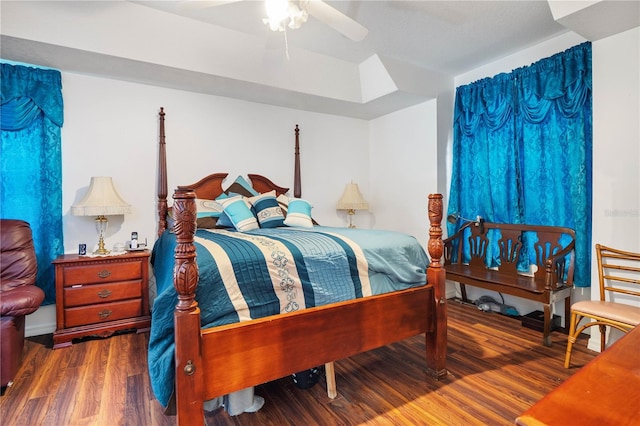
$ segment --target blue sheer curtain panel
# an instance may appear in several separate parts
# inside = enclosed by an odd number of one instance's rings
[[[576,231],[576,253],[575,286],[590,287],[592,177],[592,111],[591,44],[586,42],[526,67],[457,88],[454,115],[453,165],[448,212],[471,218],[481,215],[487,221],[502,223],[521,223],[570,227]],[[460,223],[447,225],[450,236],[459,227]],[[535,241],[525,241],[525,245],[531,247]],[[495,262],[489,253],[488,265]]]
[[[45,291],[45,304],[55,303],[55,275],[51,261],[63,252],[61,168],[61,128],[63,124],[63,104],[61,86],[61,76],[60,71],[1,63],[0,126],[0,217],[28,221],[32,229],[38,264],[37,285]]]

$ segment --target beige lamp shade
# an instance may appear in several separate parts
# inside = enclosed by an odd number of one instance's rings
[[[346,185],[344,191],[337,204],[337,210],[369,210],[369,205],[362,195],[357,184],[352,182]]]
[[[88,191],[82,199],[77,203],[71,206],[71,214],[78,216],[98,216],[121,215],[131,213],[131,206],[123,200],[116,190],[111,177],[101,177],[92,177]]]

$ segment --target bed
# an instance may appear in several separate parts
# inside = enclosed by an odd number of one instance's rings
[[[446,375],[447,316],[445,292],[445,273],[440,261],[443,251],[441,222],[442,216],[442,195],[428,195],[429,238],[426,274],[426,281],[397,290],[377,290],[359,265],[357,245],[345,244],[343,239],[356,241],[363,237],[333,228],[292,229],[288,227],[238,232],[231,230],[202,230],[197,227],[200,200],[214,200],[224,193],[223,185],[228,173],[214,173],[191,185],[179,186],[174,192],[172,209],[173,225],[168,220],[165,113],[162,107],[159,114],[158,239],[153,255],[155,267],[159,265],[158,291],[152,318],[152,338],[149,346],[150,366],[158,356],[171,356],[173,370],[160,377],[156,371],[152,380],[171,383],[178,425],[202,424],[204,401],[273,380],[322,364],[332,367],[332,362],[422,333],[426,340],[426,370],[436,380]],[[294,302],[316,300],[304,309],[284,309],[285,304],[280,300],[282,314],[265,307],[254,319],[244,314],[229,314],[234,318],[211,321],[211,302],[204,294],[221,294],[216,291],[202,291],[203,286],[209,286],[210,268],[204,261],[209,257],[213,259],[216,281],[222,282],[222,265],[229,260],[215,250],[226,243],[215,240],[211,256],[201,250],[214,238],[229,239],[233,237],[254,241],[272,237],[285,247],[294,245],[281,234],[288,232],[293,240],[306,240],[318,231],[324,245],[338,245],[347,252],[345,261],[351,270],[346,273],[355,284],[350,296],[340,296],[338,302],[330,298],[317,302],[324,290],[304,290]],[[261,175],[249,174],[250,184],[258,194],[284,195],[290,191]],[[299,148],[299,129],[295,126],[294,199],[301,198]],[[155,329],[166,328],[172,339],[159,345],[153,337]],[[314,288],[320,267],[313,272],[305,271],[308,288]],[[175,293],[175,303],[160,299],[164,291]],[[167,238],[171,238],[164,249],[157,248]],[[170,279],[171,290],[159,281]],[[306,257],[303,262],[293,261],[296,265],[313,261]],[[258,275],[247,274],[249,282]],[[363,248],[361,256],[368,256]],[[169,315],[174,321],[166,322]]]

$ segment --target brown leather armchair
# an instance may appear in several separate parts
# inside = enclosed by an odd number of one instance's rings
[[[26,222],[21,220],[1,219],[0,224],[0,329],[0,384],[2,388],[10,385],[20,365],[24,344],[24,336],[25,316],[37,310],[44,298],[44,291],[35,285],[37,270],[37,263],[30,225]]]

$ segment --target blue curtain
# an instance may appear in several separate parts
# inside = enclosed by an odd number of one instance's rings
[[[0,217],[25,220],[31,224],[38,263],[37,285],[45,291],[45,304],[55,303],[55,274],[51,261],[63,252],[61,168],[61,128],[63,124],[63,106],[60,71],[1,63],[0,124]]]
[[[592,175],[592,111],[591,44],[586,42],[526,67],[457,88],[455,103],[452,178],[448,213],[473,218],[479,215],[488,221],[502,223],[522,223],[571,227],[576,231],[576,268],[574,278],[577,287],[590,287]],[[448,224],[450,236],[460,224]]]

